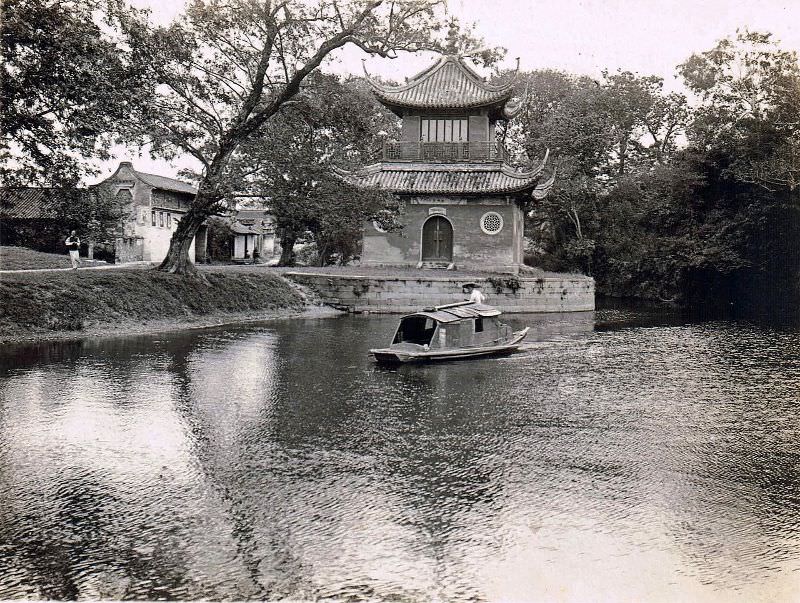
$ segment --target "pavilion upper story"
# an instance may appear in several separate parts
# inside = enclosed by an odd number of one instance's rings
[[[378,100],[402,118],[400,141],[384,143],[383,161],[444,162],[502,162],[507,158],[503,145],[494,139],[496,121],[510,119],[519,111],[519,104],[512,101],[513,81],[500,85],[489,84],[465,63],[462,57],[445,54],[432,66],[400,85],[386,85],[368,79]]]

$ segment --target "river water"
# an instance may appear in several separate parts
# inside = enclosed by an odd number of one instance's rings
[[[397,317],[352,316],[322,320],[299,320],[160,335],[5,348],[0,354],[0,598],[95,599],[315,599],[405,601],[800,601],[800,331],[730,322],[685,323],[677,318],[639,311],[607,310],[593,313],[509,317],[514,326],[533,326],[523,352],[506,358],[381,370],[367,359],[366,349],[389,342]]]

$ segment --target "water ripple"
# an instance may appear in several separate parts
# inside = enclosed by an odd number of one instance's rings
[[[535,327],[521,353],[502,359],[383,370],[370,365],[365,350],[390,337],[396,319],[359,317],[223,329],[155,338],[124,338],[8,349],[0,355],[0,598],[71,599],[293,599],[331,601],[414,600],[479,601],[516,600],[793,601],[800,592],[800,332],[733,323],[684,324],[681,320],[613,311],[589,315],[514,316],[512,322]]]

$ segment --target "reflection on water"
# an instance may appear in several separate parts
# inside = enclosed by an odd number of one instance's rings
[[[800,595],[800,333],[732,323],[685,324],[667,316],[611,310],[594,314],[515,316],[508,322],[534,327],[523,352],[506,358],[380,370],[367,359],[366,349],[389,340],[397,318],[353,317],[320,321],[298,321],[150,337],[109,339],[13,348],[0,352],[0,598],[251,599],[610,601],[793,601]]]

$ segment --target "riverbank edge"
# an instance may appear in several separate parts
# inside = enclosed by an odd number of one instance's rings
[[[60,331],[13,334],[0,334],[0,345],[11,344],[33,344],[54,341],[74,341],[98,337],[110,337],[145,336],[248,324],[257,324],[281,320],[334,318],[344,316],[346,312],[322,305],[310,305],[303,310],[287,309],[260,312],[256,311],[236,313],[217,313],[200,316],[194,316],[178,319],[172,318],[156,319],[144,322],[98,323],[79,331]]]
[[[165,274],[154,270],[121,269],[97,271],[63,271],[0,275],[0,344],[79,340],[96,337],[135,336],[286,319],[332,317],[342,315],[340,311],[324,306],[314,293],[274,273],[211,271],[192,277]]]

